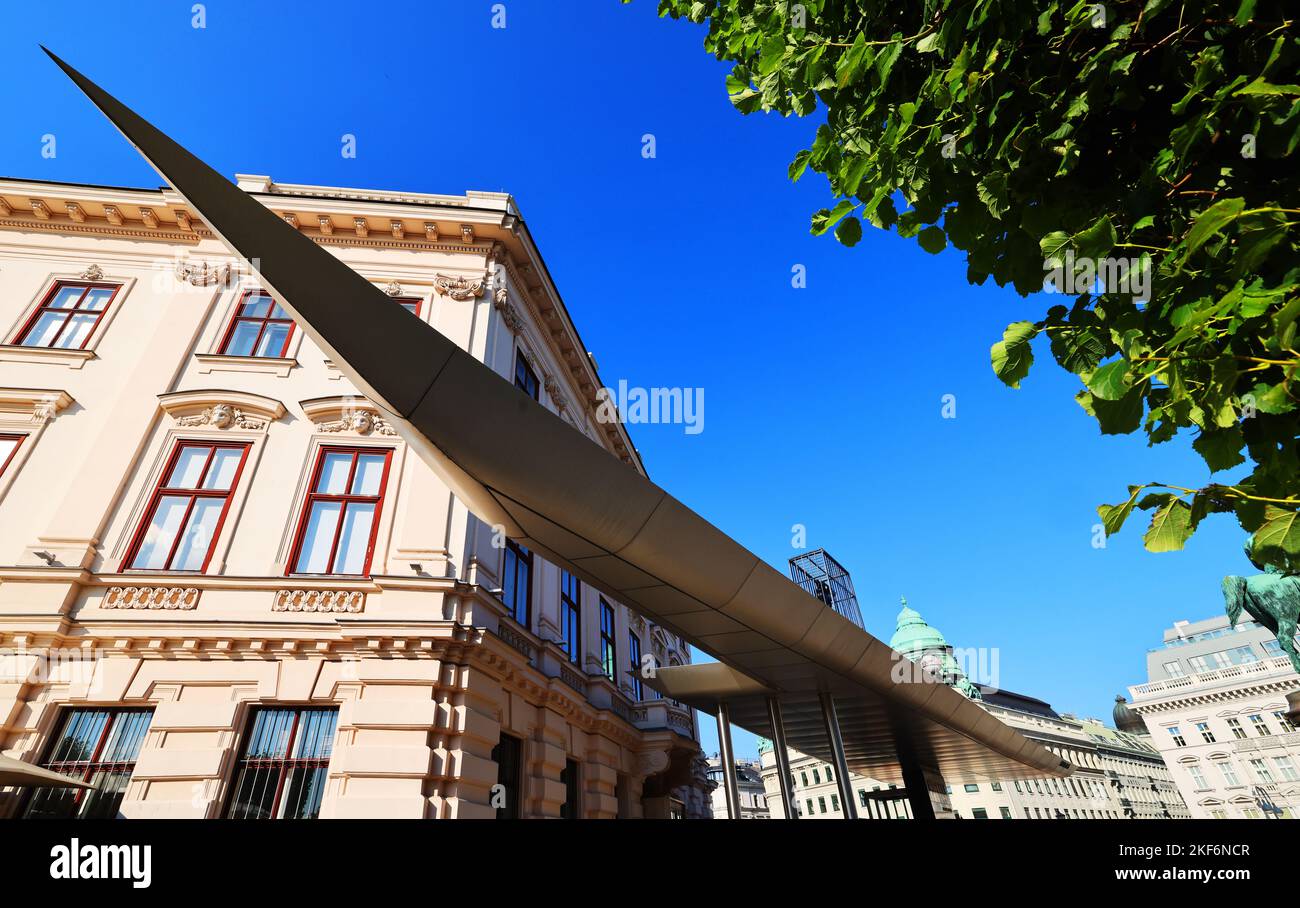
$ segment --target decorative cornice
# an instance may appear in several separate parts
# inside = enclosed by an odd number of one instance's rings
[[[460,276],[453,276],[440,273],[435,275],[434,286],[439,293],[457,301],[465,301],[482,297],[484,293],[486,278],[482,276],[475,278]]]
[[[101,605],[106,609],[136,609],[195,610],[200,596],[200,591],[193,587],[124,587],[118,586],[109,589]]]
[[[19,418],[24,419],[35,425],[43,425],[72,403],[73,399],[66,391],[19,388],[0,388],[0,420]]]
[[[327,590],[305,589],[291,590],[283,589],[276,592],[271,609],[277,612],[326,612],[359,613],[364,610],[365,592],[353,590]]]
[[[220,390],[194,390],[158,395],[159,402],[164,411],[174,418],[179,427],[208,427],[221,430],[233,428],[258,431],[265,431],[271,422],[281,417],[286,412],[283,404],[276,400],[247,392]]]
[[[339,433],[348,432],[360,435],[376,435],[396,437],[397,433],[375,405],[365,398],[348,395],[303,400],[299,404],[304,413],[315,425],[317,431],[324,433]]]

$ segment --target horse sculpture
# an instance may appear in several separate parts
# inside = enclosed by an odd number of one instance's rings
[[[1248,541],[1246,548],[1247,557],[1253,565],[1266,573],[1250,577],[1230,576],[1224,578],[1222,585],[1230,625],[1234,628],[1243,610],[1274,634],[1296,671],[1300,674],[1300,654],[1297,650],[1295,635],[1300,618],[1300,576],[1284,574],[1271,566],[1261,565],[1252,558]]]

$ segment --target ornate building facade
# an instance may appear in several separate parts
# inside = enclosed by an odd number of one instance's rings
[[[1148,652],[1148,682],[1130,687],[1132,703],[1129,709],[1143,720],[1194,817],[1213,819],[1299,818],[1300,814],[1300,733],[1288,717],[1287,694],[1300,690],[1300,679],[1272,632],[1247,618],[1232,626],[1224,614],[1196,622],[1180,621],[1164,631],[1162,646]]]
[[[483,818],[708,816],[710,791],[692,712],[640,685],[637,669],[691,658],[684,642],[521,547],[471,515],[328,360],[172,191],[0,180],[0,752],[95,781],[94,792],[0,790],[0,816]],[[240,176],[240,186],[453,340],[634,469],[644,470],[623,426],[597,420],[599,377],[513,201],[506,194],[425,195],[277,184],[268,177]],[[465,411],[463,431],[474,432],[475,413]]]

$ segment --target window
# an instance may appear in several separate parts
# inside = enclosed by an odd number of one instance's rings
[[[506,539],[506,549],[505,566],[501,573],[501,598],[517,623],[527,627],[532,616],[533,586],[533,553],[512,539]]]
[[[1164,669],[1170,678],[1175,678],[1182,677],[1184,673],[1180,661],[1176,661],[1167,662],[1162,665]]]
[[[1270,784],[1274,781],[1270,771],[1262,758],[1257,759],[1252,759],[1249,761],[1251,766],[1254,771],[1259,782],[1266,784]]]
[[[1002,784],[999,782],[992,782],[991,785],[992,791],[999,792],[1003,791]]]
[[[1247,737],[1247,733],[1241,725],[1239,719],[1235,718],[1228,718],[1227,723],[1235,738],[1239,739],[1243,739]]]
[[[391,455],[391,449],[325,447],[320,450],[298,530],[289,572],[296,574],[363,575],[369,573]]]
[[[1213,733],[1206,722],[1196,722],[1196,728],[1201,735],[1205,743],[1214,743],[1217,742]]]
[[[1216,819],[1227,819],[1227,811],[1219,807],[1219,809],[1212,809],[1210,812],[1211,818]]]
[[[629,630],[629,662],[631,667],[633,692],[635,700],[639,701],[643,699],[644,694],[641,676],[641,642],[634,630]]]
[[[282,358],[286,356],[294,325],[292,318],[265,291],[248,291],[243,296],[219,349],[220,354],[233,356]]]
[[[1300,777],[1290,756],[1284,756],[1280,757],[1275,757],[1274,761],[1282,778],[1287,781],[1300,781]]]
[[[1198,766],[1193,765],[1188,767],[1189,774],[1191,775],[1195,788],[1199,790],[1209,789],[1210,787],[1204,774]]]
[[[839,806],[838,795],[834,794],[830,795],[831,801],[831,810],[834,812],[838,812],[840,808]]]
[[[820,772],[818,768],[813,768],[813,776],[814,784],[817,785],[821,784],[821,779]]]
[[[500,787],[500,805],[496,809],[496,819],[519,819],[520,785],[522,765],[522,743],[519,739],[507,734],[502,734],[497,745],[493,749],[491,756],[498,766],[497,782]]]
[[[826,804],[825,797],[818,797],[819,812],[822,814],[826,814]]]
[[[393,300],[410,312],[418,317],[420,314],[422,300],[418,297],[394,297]]]
[[[177,445],[156,489],[124,563],[129,569],[200,572],[206,569],[226,515],[232,491],[239,479],[249,446],[245,444],[224,444],[182,441]]]
[[[1248,718],[1255,729],[1258,736],[1271,736],[1271,731],[1266,724],[1262,716],[1258,714],[1253,714],[1248,716]]]
[[[803,787],[808,787],[809,784],[808,779],[806,772],[801,771],[800,773]]]
[[[561,570],[560,597],[560,620],[563,637],[561,645],[570,662],[579,663],[581,656],[581,585],[579,580],[568,572]]]
[[[91,335],[103,317],[118,290],[119,285],[58,282],[53,287],[14,340],[16,345],[60,349],[84,349]]]
[[[26,435],[0,434],[0,477],[2,477],[24,439]]]
[[[1278,722],[1280,728],[1284,734],[1290,731],[1295,730],[1295,726],[1287,716],[1285,711],[1273,711],[1273,715]],[[0,473],[3,473],[3,467],[0,467]],[[0,452],[0,457],[2,457],[2,452]]]
[[[521,351],[517,351],[516,356],[514,381],[515,385],[535,400],[539,400],[539,382],[535,373],[528,363]]]
[[[980,790],[978,784],[964,784],[964,791],[968,793],[976,793]]]
[[[864,808],[868,806],[868,797],[865,789],[858,789],[858,798],[860,805]]]
[[[825,768],[826,772],[826,779],[828,783],[834,781],[831,765],[827,765]]]
[[[1247,645],[1199,656],[1190,657],[1188,661],[1194,672],[1199,674],[1232,666],[1258,661],[1251,647]]]
[[[807,814],[811,816],[814,812],[814,803],[810,797],[807,801]]]
[[[80,779],[95,786],[91,789],[34,788],[24,815],[29,818],[92,819],[116,818],[152,716],[152,709],[67,709],[45,760],[40,765],[44,768]]]
[[[1183,747],[1187,745],[1182,735],[1178,726],[1172,726],[1167,729],[1171,735],[1176,747]]]
[[[566,759],[565,768],[561,772],[560,782],[565,786],[566,795],[564,802],[561,806],[561,818],[568,819],[576,819],[580,818],[579,809],[579,782],[580,768],[577,761],[570,759]]]
[[[616,665],[615,624],[615,614],[613,609],[601,596],[600,603],[600,647],[601,671],[611,680],[615,679]]]
[[[999,809],[1001,818],[1007,820],[1012,819],[1012,816],[1010,808],[1006,806],[1000,806]]]
[[[324,791],[337,721],[337,710],[333,708],[296,708],[258,707],[252,716],[241,756],[237,765],[231,799],[226,810],[227,819],[313,819],[318,816]]]
[[[972,808],[972,819],[988,819],[987,809],[982,808]]]

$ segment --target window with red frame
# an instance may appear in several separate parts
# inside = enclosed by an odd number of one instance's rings
[[[57,282],[14,340],[15,345],[61,349],[83,349],[106,312],[121,285],[66,282]]]
[[[415,297],[395,297],[394,301],[398,302],[402,307],[418,317],[420,313],[422,299]]]
[[[319,816],[337,724],[337,708],[304,709],[300,708],[262,707],[253,713],[226,813],[228,819],[313,819]]]
[[[325,447],[319,453],[297,535],[289,572],[295,574],[364,575],[369,573],[391,456],[391,449]]]
[[[153,715],[152,709],[130,709],[79,708],[66,711],[62,717],[60,729],[40,766],[91,784],[90,789],[54,788],[37,788],[31,794],[24,815],[28,818],[91,819],[115,819]]]
[[[244,294],[224,338],[219,352],[224,355],[253,357],[282,358],[286,356],[294,325],[293,320],[268,293],[261,291],[249,291]]]
[[[0,434],[0,477],[3,477],[9,465],[16,455],[18,449],[26,436],[10,434]]]
[[[226,444],[183,441],[178,443],[154,495],[125,563],[129,569],[181,571],[201,571],[206,569],[229,506],[231,494],[238,481],[248,450],[248,444]]]

